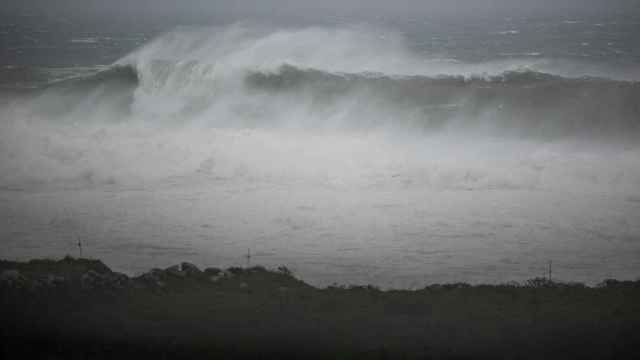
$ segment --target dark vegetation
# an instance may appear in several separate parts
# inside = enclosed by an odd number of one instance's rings
[[[285,266],[272,271],[262,267],[201,270],[187,263],[162,270],[156,269],[134,278],[113,272],[100,261],[68,258],[60,260],[35,260],[25,263],[0,261],[0,359],[45,358],[49,359],[114,358],[247,359],[251,358],[414,359],[623,359],[640,358],[640,282],[608,280],[595,287],[537,279],[521,284],[472,286],[465,284],[431,285],[416,291],[383,291],[371,286],[314,288],[295,278]]]

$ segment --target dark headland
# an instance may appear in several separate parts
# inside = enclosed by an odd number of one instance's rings
[[[280,359],[289,358],[312,359],[640,359],[640,281],[607,280],[595,287],[537,279],[521,284],[489,285],[446,284],[428,286],[419,290],[397,290],[383,291],[371,286],[315,288],[294,277],[285,266],[271,271],[262,267],[201,270],[187,262],[164,270],[155,269],[134,278],[114,272],[99,260],[67,258],[60,260],[34,260],[27,262],[0,261],[0,357],[4,359],[44,358],[49,359],[169,359]]]

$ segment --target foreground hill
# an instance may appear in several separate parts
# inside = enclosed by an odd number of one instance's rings
[[[640,282],[608,280],[596,287],[534,279],[524,284],[470,286],[466,284],[431,285],[416,291],[382,291],[372,287],[333,287],[318,289],[296,279],[285,266],[273,271],[261,267],[199,270],[196,266],[185,263],[165,269],[154,269],[136,278],[116,273],[100,261],[68,258],[60,260],[34,260],[24,263],[0,260],[0,315],[3,324],[0,331],[0,354],[5,358],[213,358],[236,359],[252,358],[417,359],[623,359],[640,357]]]

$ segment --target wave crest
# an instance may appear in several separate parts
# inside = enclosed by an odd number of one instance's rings
[[[587,76],[575,77],[540,70],[540,60],[519,60],[498,63],[470,64],[418,56],[410,51],[400,35],[366,28],[285,30],[271,31],[240,26],[222,29],[184,29],[164,35],[119,61],[112,67],[94,74],[54,83],[45,90],[43,113],[64,115],[73,112],[75,117],[95,117],[93,107],[114,108],[105,117],[114,117],[114,112],[124,119],[201,123],[217,126],[252,127],[283,125],[296,127],[351,128],[391,128],[406,131],[467,131],[536,138],[581,137],[598,137],[637,140],[640,134],[640,83]],[[82,108],[91,109],[89,115],[82,112]]]

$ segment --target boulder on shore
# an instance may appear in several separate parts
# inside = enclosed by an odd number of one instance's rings
[[[12,288],[23,288],[27,286],[27,278],[22,275],[18,270],[11,269],[9,270],[5,270],[0,273],[0,285],[5,286]]]

